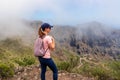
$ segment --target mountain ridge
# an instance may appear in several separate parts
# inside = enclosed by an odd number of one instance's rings
[[[86,33],[84,28],[84,30],[79,30],[78,27],[58,26],[56,24],[52,30],[50,34],[50,35],[54,36],[54,37],[56,41],[56,49],[51,55],[58,67],[59,71],[63,71],[63,73],[67,71],[69,74],[63,77],[62,80],[71,77],[72,80],[74,79],[76,80],[76,78],[73,78],[71,73],[76,73],[81,75],[77,78],[84,79],[85,77],[83,76],[87,76],[87,79],[91,79],[91,76],[93,80],[119,80],[120,78],[118,74],[119,74],[119,70],[120,62],[119,64],[120,54],[120,49],[119,51],[120,45],[119,47],[120,41],[120,35],[119,30],[113,30],[109,32],[103,32],[107,30],[100,29],[94,29],[94,26],[87,28]],[[26,72],[24,72],[23,68],[25,68],[25,71],[27,70],[26,65],[29,69],[32,65],[40,64],[39,63],[33,54],[33,49],[34,41],[36,37],[38,30],[38,29],[41,24],[42,23],[36,22],[32,23],[32,26],[28,21],[27,25],[32,29],[34,34],[29,35],[29,33],[27,34],[30,40],[30,44],[25,45],[27,44],[23,41],[27,41],[28,40],[23,38],[26,36],[17,36],[5,39],[5,40],[0,41],[0,70],[3,72],[0,72],[0,79],[4,79],[4,77],[8,77],[8,78],[14,75],[13,80],[16,80],[16,78],[20,80],[25,79],[30,79],[30,75],[32,78],[35,77],[36,80],[39,79],[38,72],[34,73],[38,76],[36,78],[33,74],[29,75],[29,70]],[[31,72],[32,74],[34,71],[34,69],[37,70],[39,69],[34,67],[33,68]],[[101,34],[97,34],[93,31],[91,30],[95,30],[95,31],[100,33]],[[97,27],[98,28],[100,27],[96,25]],[[18,71],[23,71],[23,74],[22,72]],[[61,75],[62,73],[58,74]]]

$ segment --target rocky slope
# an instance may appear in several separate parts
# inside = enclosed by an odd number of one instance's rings
[[[113,57],[115,59],[120,59],[120,48],[119,50],[120,46],[120,30],[109,27],[107,27],[107,26],[97,22],[92,22],[90,23],[78,25],[77,27],[68,27],[70,26],[59,27],[55,26],[55,29],[53,29],[52,33],[58,41],[62,44],[64,44],[61,46],[72,47],[72,48],[73,51],[78,53],[79,54],[94,54],[98,55],[97,54],[105,56],[105,55],[109,55]]]
[[[89,76],[95,77],[96,79],[103,80],[114,80],[114,79],[118,80],[120,79],[119,75],[120,71],[118,70],[120,65],[119,61],[120,57],[120,49],[119,51],[120,45],[120,30],[110,29],[108,31],[108,27],[106,27],[102,24],[97,22],[93,22],[91,23],[83,24],[76,26],[78,27],[64,26],[57,26],[55,25],[50,34],[53,35],[56,41],[56,49],[53,53],[52,56],[55,60],[58,65],[59,69],[59,80],[95,80],[94,78],[90,78]],[[33,55],[33,47],[34,40],[37,36],[37,31],[39,27],[38,27],[42,22],[37,21],[34,22],[25,22],[25,24],[32,28],[33,32],[34,33],[30,35],[28,34],[30,36],[27,41],[27,38],[25,41],[30,42],[29,44],[25,44],[25,42],[19,37],[18,36],[10,38],[0,41],[0,68],[1,72],[4,69],[7,74],[7,70],[2,67],[4,63],[5,64],[4,66],[8,64],[9,64],[9,67],[5,67],[12,69],[11,64],[16,68],[14,77],[5,79],[1,78],[0,79],[3,80],[39,80],[39,74],[40,70],[38,66],[31,66],[29,65],[35,64],[36,60],[34,56]],[[46,74],[47,80],[52,80],[52,72],[48,69],[47,73]],[[75,55],[76,56],[79,56],[80,59],[76,59]],[[5,75],[3,71],[3,73],[0,72],[1,75],[2,73],[4,78]],[[111,65],[109,65],[109,61],[112,62]],[[119,62],[114,62],[114,60],[118,61]],[[59,65],[60,61],[62,63]],[[24,66],[29,66],[30,67],[26,67]],[[107,73],[111,73],[110,75]],[[88,76],[87,77],[83,77],[86,76]]]
[[[14,77],[6,79],[0,79],[3,80],[40,80],[40,70],[38,66],[31,66],[33,67],[29,67],[19,68],[20,69],[16,72],[16,76],[15,74]],[[93,78],[81,76],[80,74],[73,73],[69,73],[65,71],[59,71],[58,78],[58,80],[96,80]],[[53,80],[52,77],[52,72],[49,70],[47,70],[46,75],[46,80]]]

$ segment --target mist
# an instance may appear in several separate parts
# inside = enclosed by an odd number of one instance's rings
[[[78,25],[77,27],[76,25],[77,30],[76,28],[76,34],[78,35],[76,35],[78,39],[80,39],[85,36],[89,38],[93,38],[91,39],[98,38],[102,38],[103,37],[104,38],[106,36],[110,36],[112,31],[113,31],[116,29],[112,27],[99,22],[93,21],[91,22],[90,22]]]
[[[34,34],[34,33],[33,29],[29,26],[25,24],[24,19],[25,16],[29,16],[32,15],[33,11],[34,13],[35,7],[34,0],[1,0],[0,3],[0,40],[3,40],[7,38],[14,38],[12,37],[16,38],[23,37],[21,38],[25,41],[28,41],[28,43],[30,39],[28,39],[32,37],[30,36]]]
[[[99,3],[99,7],[101,7],[102,3],[103,3],[107,4],[107,0],[106,2],[102,1],[94,2],[94,0],[92,2],[90,1],[83,1],[85,2],[81,3],[82,0],[81,1],[77,0],[74,3],[76,6],[75,12],[68,8],[67,7],[72,4],[72,2],[68,0],[64,2],[65,1],[59,0],[58,1],[52,0],[1,0],[0,3],[0,40],[7,39],[5,38],[19,37],[23,36],[23,40],[24,39],[28,38],[26,39],[30,40],[31,36],[35,34],[33,28],[32,28],[28,25],[25,24],[23,20],[26,19],[31,20],[35,13],[39,14],[39,16],[38,15],[35,17],[40,17],[38,16],[44,17],[38,20],[42,20],[43,22],[47,22],[54,23],[56,26],[57,22],[59,24],[63,23],[63,24],[67,23],[65,24],[73,23],[78,24],[82,22],[83,21],[89,20],[91,19],[84,18],[84,20],[80,20],[83,18],[81,17],[80,19],[78,16],[86,16],[84,15],[82,14],[80,15],[79,12],[80,10],[81,12],[81,6],[83,6],[83,7],[89,4],[91,5],[87,6],[88,7],[93,5],[94,4],[92,3],[97,4]],[[101,32],[102,29],[106,32],[109,33],[110,28],[108,27],[107,27],[104,29],[100,27],[102,26],[94,27],[95,26],[91,27],[93,28],[87,29],[90,28],[82,25],[78,25],[79,28],[77,29],[76,33],[80,38],[84,35],[85,35],[89,34],[90,30],[97,36],[99,36],[103,35],[103,32]],[[104,8],[96,9],[99,10],[102,12],[105,12],[101,10]],[[48,16],[48,14],[52,14],[54,16]],[[42,14],[45,13],[49,13],[45,15]],[[76,13],[76,15],[72,13],[72,12]],[[92,15],[88,15],[87,17],[89,17]],[[48,4],[46,6],[46,3],[50,3]],[[66,37],[64,33],[63,31],[64,36]],[[56,31],[59,33],[61,32]],[[93,16],[92,20],[94,18]],[[79,5],[82,4],[84,5]],[[72,9],[74,10],[73,7]],[[114,10],[113,12],[115,12]],[[67,32],[66,34],[68,34]],[[77,19],[76,17],[77,16]],[[71,31],[72,33],[72,30]]]
[[[3,40],[7,38],[9,38],[18,37],[16,38],[21,37],[26,41],[29,41],[30,40],[32,36],[30,36],[35,34],[35,33],[33,29],[30,25],[26,25],[26,23],[24,21],[28,20],[29,21],[35,20],[30,17],[34,15],[33,14],[40,10],[43,10],[44,12],[44,9],[47,10],[51,9],[49,7],[54,3],[51,3],[55,1],[54,0],[48,4],[46,5],[44,4],[46,4],[48,0],[1,0],[0,3],[0,40]]]

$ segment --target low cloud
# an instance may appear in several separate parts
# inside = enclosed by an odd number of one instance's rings
[[[33,33],[33,30],[23,22],[23,18],[26,16],[30,16],[34,11],[35,9],[35,5],[33,0],[1,0],[0,3],[0,37],[1,37],[0,39],[4,39],[9,38],[14,36],[18,37],[21,36],[25,36],[25,37]]]
[[[22,19],[26,18],[27,19],[32,19],[37,14],[36,18],[37,17],[41,17],[42,21],[49,22],[51,22],[55,24],[78,24],[85,21],[89,20],[89,21],[93,19],[95,20],[102,21],[107,21],[108,18],[111,23],[113,20],[114,24],[116,21],[116,24],[119,23],[120,19],[119,21],[120,17],[118,16],[120,13],[119,9],[118,11],[119,5],[120,0],[73,0],[75,1],[71,0],[1,0],[0,3],[0,38],[1,36],[5,38],[6,37],[17,35],[22,35],[29,34],[28,32],[32,32],[32,29],[28,28],[22,21]],[[43,16],[42,16],[42,12],[45,13],[47,14]],[[53,14],[49,16],[49,18],[47,17],[49,13]],[[95,15],[94,17],[92,14],[92,13]],[[90,11],[88,9],[89,7]],[[89,12],[91,13],[86,13]],[[29,33],[31,34],[33,33]],[[92,10],[94,11],[91,11]]]

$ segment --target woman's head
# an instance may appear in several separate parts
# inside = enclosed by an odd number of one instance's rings
[[[47,23],[43,23],[39,29],[38,33],[40,37],[41,36],[48,34],[53,26],[51,26],[51,25]]]

